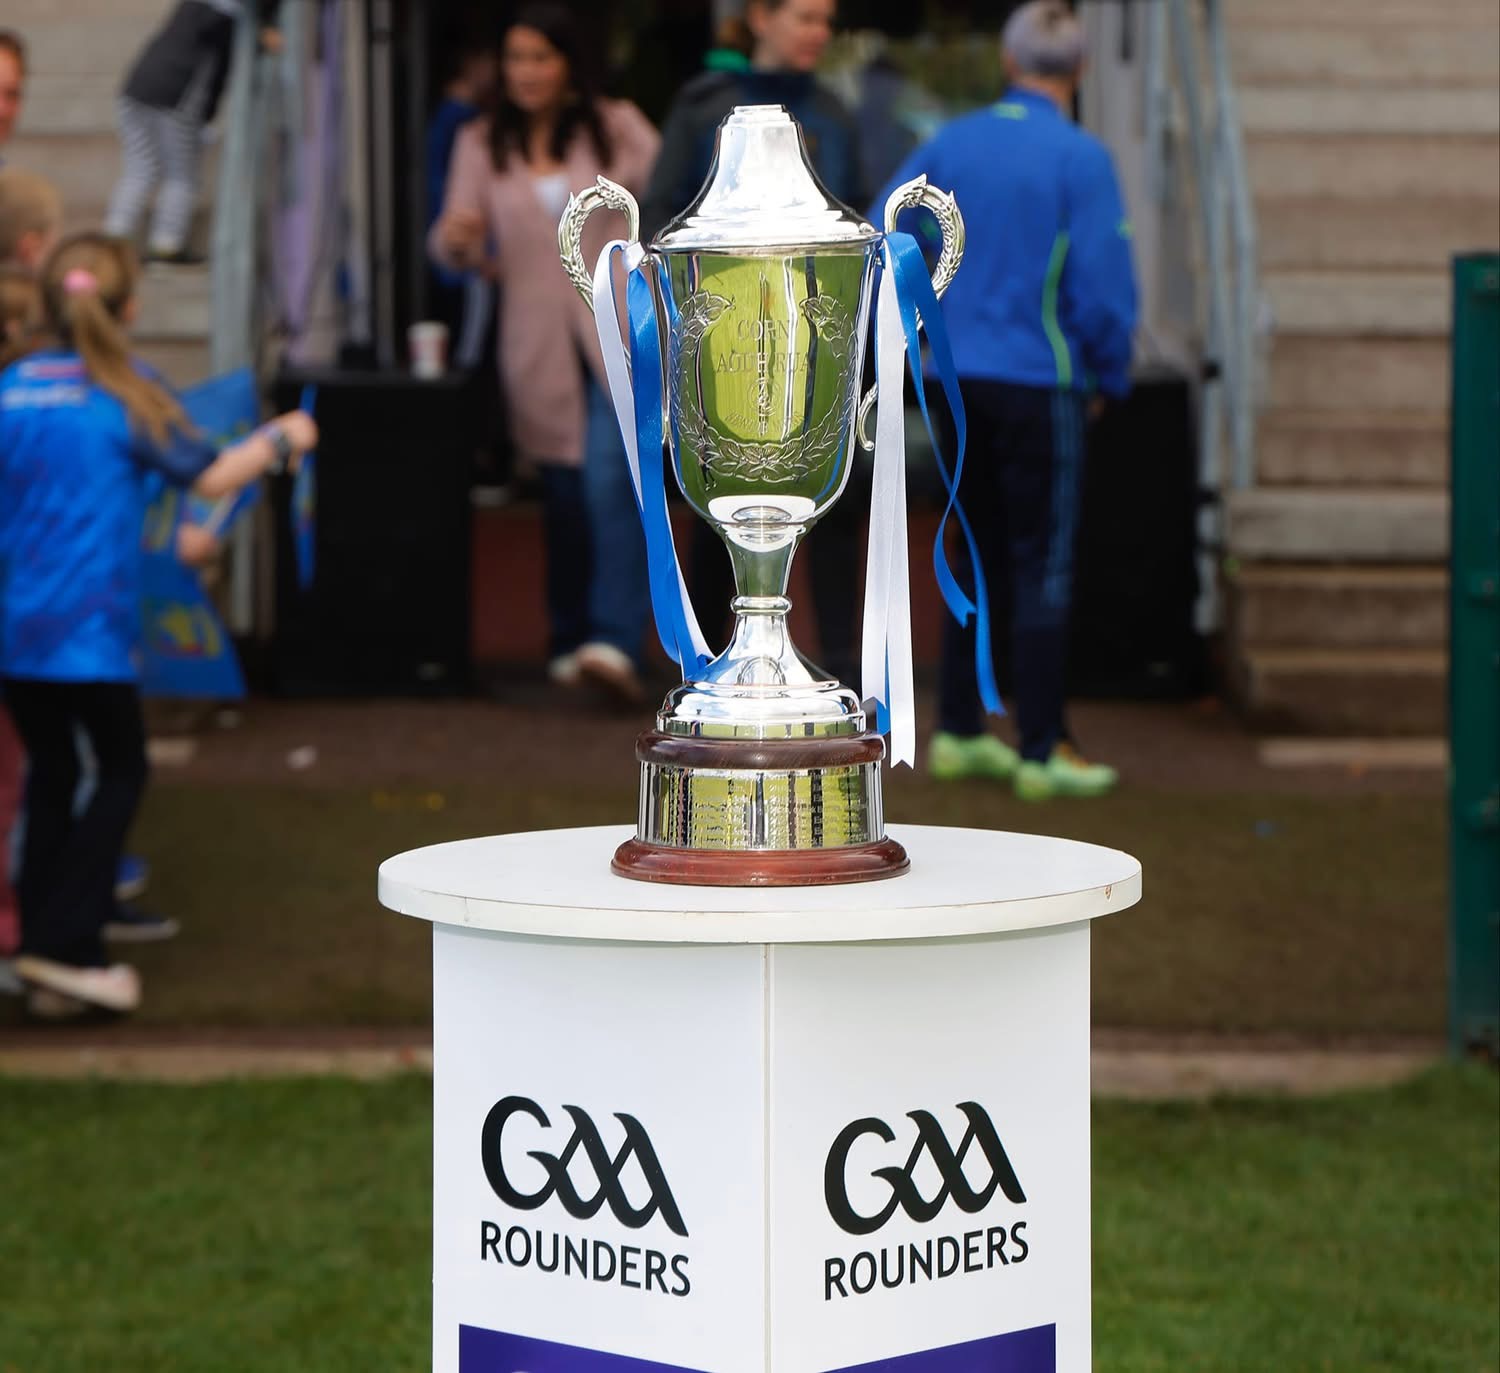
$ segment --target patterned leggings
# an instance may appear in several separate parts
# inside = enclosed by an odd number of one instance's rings
[[[155,109],[122,95],[117,102],[117,117],[123,152],[123,171],[113,190],[105,222],[105,232],[122,238],[134,237],[147,205],[159,185],[148,240],[149,251],[167,255],[181,251],[186,243],[198,195],[200,154],[203,126],[200,121],[172,110]]]

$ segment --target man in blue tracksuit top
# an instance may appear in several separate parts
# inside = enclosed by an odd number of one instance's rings
[[[953,192],[966,222],[968,248],[943,305],[967,413],[969,444],[961,495],[975,528],[994,603],[1011,607],[1011,651],[1020,753],[984,731],[975,675],[973,631],[947,622],[943,652],[939,727],[928,752],[934,777],[986,776],[1009,780],[1023,799],[1103,794],[1117,781],[1114,769],[1083,761],[1070,742],[1064,714],[1064,665],[1087,413],[1098,397],[1127,393],[1137,301],[1127,220],[1109,152],[1068,117],[1085,54],[1082,29],[1064,0],[1032,0],[1014,13],[1003,31],[1002,47],[1010,85],[999,103],[950,123],[906,159],[885,192],[924,172],[936,187]]]

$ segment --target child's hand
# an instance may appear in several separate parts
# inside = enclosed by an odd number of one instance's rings
[[[285,44],[284,38],[279,29],[272,27],[264,27],[260,30],[259,39],[263,50],[272,55],[278,55],[283,51]]]
[[[203,526],[187,523],[183,523],[177,528],[175,549],[178,560],[189,567],[200,567],[212,561],[218,554],[221,545],[217,537]]]
[[[298,455],[316,448],[319,440],[318,428],[312,416],[301,410],[295,410],[276,417],[271,423],[282,430]]]

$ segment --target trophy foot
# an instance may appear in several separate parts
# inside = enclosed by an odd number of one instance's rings
[[[870,881],[897,876],[909,869],[910,860],[902,845],[887,837],[880,841],[834,849],[744,851],[683,849],[644,843],[637,839],[628,840],[617,849],[610,867],[617,875],[634,880],[700,886],[769,887],[815,886]]]
[[[905,850],[884,834],[879,770],[886,749],[882,737],[869,731],[797,738],[746,738],[673,735],[660,730],[643,733],[636,742],[642,777],[637,836],[615,852],[613,872],[635,880],[714,886],[806,886],[875,880],[898,875],[910,867]]]

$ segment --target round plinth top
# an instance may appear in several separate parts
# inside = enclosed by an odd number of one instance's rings
[[[682,886],[635,881],[612,874],[609,861],[616,847],[635,833],[629,826],[608,826],[510,834],[430,846],[389,858],[379,869],[379,900],[396,912],[448,925],[537,936],[667,943],[789,943],[924,939],[1027,930],[1086,920],[1128,908],[1141,898],[1141,864],[1124,852],[1070,840],[998,831],[921,826],[891,826],[889,833],[908,849],[911,871],[889,880],[822,887],[739,888]]]

